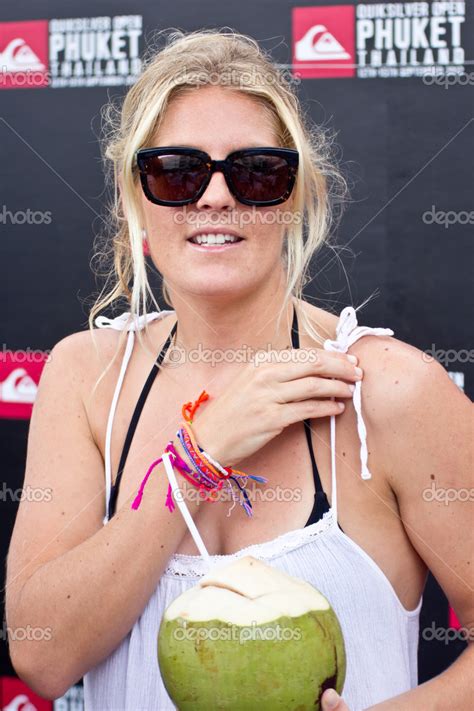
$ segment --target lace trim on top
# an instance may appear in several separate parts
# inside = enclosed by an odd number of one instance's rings
[[[271,540],[260,543],[252,544],[239,550],[234,553],[221,555],[217,554],[209,556],[213,566],[222,563],[228,563],[245,555],[250,555],[263,560],[270,560],[285,554],[310,542],[320,535],[337,529],[335,517],[331,507],[320,520],[307,527],[286,532]],[[195,555],[175,553],[170,558],[163,574],[169,576],[192,577],[200,577],[209,572],[209,564],[202,555]]]

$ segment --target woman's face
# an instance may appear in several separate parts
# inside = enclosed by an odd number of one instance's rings
[[[279,284],[282,268],[281,256],[284,227],[283,213],[291,208],[291,199],[280,205],[264,208],[250,207],[240,203],[229,191],[223,173],[215,171],[205,192],[195,204],[175,208],[156,205],[148,201],[141,191],[141,199],[151,258],[170,288],[171,298],[175,292],[182,295],[233,297],[250,293],[265,284]],[[170,146],[184,146],[197,148],[206,152],[214,159],[224,159],[234,150],[251,147],[278,147],[278,142],[273,127],[263,108],[245,94],[217,87],[202,87],[172,101],[169,106],[157,136],[149,147]],[[201,247],[189,241],[189,237],[196,232],[207,233],[206,227],[219,228],[219,232],[236,234],[243,238],[242,242],[217,250]]]

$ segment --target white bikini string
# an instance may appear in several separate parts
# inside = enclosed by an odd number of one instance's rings
[[[111,441],[113,424],[118,401],[126,371],[133,349],[134,343],[134,333],[131,329],[127,337],[127,343],[119,375],[115,389],[107,423],[105,447],[105,469],[106,491],[105,498],[106,512],[103,520],[103,524],[108,524],[108,509],[111,490],[111,480],[112,476],[111,465]]]
[[[385,335],[390,336],[394,335],[393,330],[386,328],[374,328],[357,325],[357,319],[354,307],[347,306],[341,313],[337,327],[335,340],[326,339],[323,345],[326,350],[340,352],[347,352],[348,348],[359,338],[365,335]],[[360,452],[361,464],[361,475],[362,479],[370,479],[372,475],[367,466],[368,456],[367,441],[367,430],[362,416],[361,395],[361,391],[362,381],[355,381],[355,390],[353,394],[353,400],[357,418],[357,426],[359,437],[361,444]],[[331,416],[331,448],[335,447],[335,431],[333,434],[333,418],[336,416]]]
[[[174,499],[181,512],[196,545],[199,551],[207,563],[209,570],[212,566],[212,562],[209,554],[195,524],[187,506],[182,497],[173,467],[170,461],[170,452],[164,452],[162,456],[163,462],[173,494]]]

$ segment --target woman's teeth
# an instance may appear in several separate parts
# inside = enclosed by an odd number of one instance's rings
[[[203,234],[192,237],[190,241],[196,244],[205,245],[221,245],[227,243],[237,242],[241,240],[234,235],[230,235],[222,233],[217,234]]]

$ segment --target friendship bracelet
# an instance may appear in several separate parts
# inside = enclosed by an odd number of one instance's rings
[[[191,470],[194,478],[187,477],[190,482],[195,486],[201,490],[206,490],[212,492],[216,490],[221,490],[223,482],[220,481],[216,483],[204,476],[205,480],[203,482],[199,472],[196,473],[194,470]],[[187,455],[188,453],[185,447],[184,448]],[[175,451],[174,446],[173,447],[173,451]]]
[[[201,471],[207,472],[209,474],[213,474],[219,479],[223,477],[228,478],[232,476],[238,476],[242,478],[251,478],[261,483],[266,483],[266,478],[246,474],[230,467],[223,467],[217,462],[208,456],[204,451],[196,442],[192,431],[189,425],[184,424],[182,429],[177,432],[181,442],[186,444],[186,448],[190,451],[193,456],[193,462],[196,466],[200,466]],[[206,461],[203,462],[203,457]]]
[[[181,442],[185,445],[186,451],[192,455],[192,462],[194,466],[202,472],[211,475],[217,475],[218,479],[222,477],[224,472],[227,478],[232,480],[238,488],[240,496],[237,498],[232,490],[232,497],[234,501],[238,500],[248,515],[252,515],[252,506],[245,488],[248,479],[251,478],[260,483],[265,483],[267,478],[249,475],[229,467],[224,468],[217,461],[213,467],[214,460],[209,460],[203,450],[197,444],[190,426],[188,412],[194,413],[199,405],[206,397],[207,393],[204,390],[194,408],[189,402],[183,410],[183,414],[188,421],[178,433]],[[239,478],[243,479],[243,486],[236,480]]]
[[[218,499],[213,498],[214,494],[221,488],[221,483],[216,487],[210,488],[204,485],[196,478],[189,476],[189,474],[194,474],[193,470],[189,468],[186,464],[180,457],[176,450],[172,441],[169,442],[166,450],[174,457],[176,461],[172,462],[172,465],[176,467],[185,478],[200,491],[201,498],[204,500],[213,502]],[[172,511],[174,510],[174,503],[171,496],[171,488],[169,484],[166,506]],[[206,491],[210,492],[207,496],[202,496],[202,491]],[[169,507],[169,501],[173,502],[173,507]]]
[[[218,477],[202,462],[201,462],[197,456],[187,433],[182,427],[177,432],[177,436],[192,465],[203,479],[208,481],[211,486]]]
[[[201,404],[210,398],[204,389],[200,395],[197,401],[193,404],[190,402],[182,406],[182,412],[185,423],[183,423],[183,428],[185,432],[182,433],[185,439],[187,434],[186,442],[190,453],[194,455],[193,459],[201,459],[201,465],[200,469],[206,471],[212,477],[213,474],[220,479],[221,474],[208,462],[203,462],[198,453],[202,451],[195,439],[191,426],[194,414]]]
[[[196,485],[195,480],[188,475],[194,473],[179,456],[175,449],[172,441],[170,441],[166,447],[164,452],[169,452],[174,460],[172,464],[191,484]],[[161,456],[151,464],[144,478],[141,483],[137,494],[130,507],[134,510],[138,510],[142,500],[145,486],[152,471],[159,463],[163,461],[163,457]],[[171,485],[169,484],[166,498],[165,505],[172,513],[175,508],[175,504],[172,495]],[[210,498],[211,502],[217,499],[211,499]]]
[[[201,454],[226,476],[230,478],[227,471],[223,469],[219,463],[211,457],[211,455],[202,449],[200,447]],[[231,496],[234,503],[230,509],[231,512],[235,505],[240,502],[240,497],[234,490],[232,486],[232,482],[227,479],[226,484]]]
[[[191,452],[196,463],[200,463],[203,469],[213,476],[221,479],[220,473],[209,462],[205,462],[200,455],[201,449],[197,443],[191,427],[189,423],[183,423],[180,431],[187,446],[190,451]]]
[[[203,402],[209,399],[209,395],[203,390],[198,399],[195,403],[189,402],[182,406],[182,415],[184,420],[191,423],[195,412],[202,403]]]
[[[169,461],[189,483],[199,489],[201,496],[205,491],[204,500],[214,502],[218,500],[217,495],[224,485],[230,488],[234,502],[238,501],[250,517],[252,513],[252,505],[245,489],[248,479],[261,483],[266,483],[267,479],[261,476],[249,475],[231,467],[224,467],[200,447],[196,441],[191,425],[195,413],[201,404],[209,399],[209,395],[203,390],[198,399],[194,403],[188,402],[182,406],[182,414],[185,421],[176,434],[185,452],[192,465],[191,469],[176,450],[171,439],[165,448],[165,452],[170,455]],[[150,465],[141,483],[131,508],[136,511],[141,503],[145,486],[152,471],[163,459],[163,455]],[[171,486],[169,483],[165,505],[172,513],[175,508]],[[237,486],[240,495],[235,497],[231,482]]]

